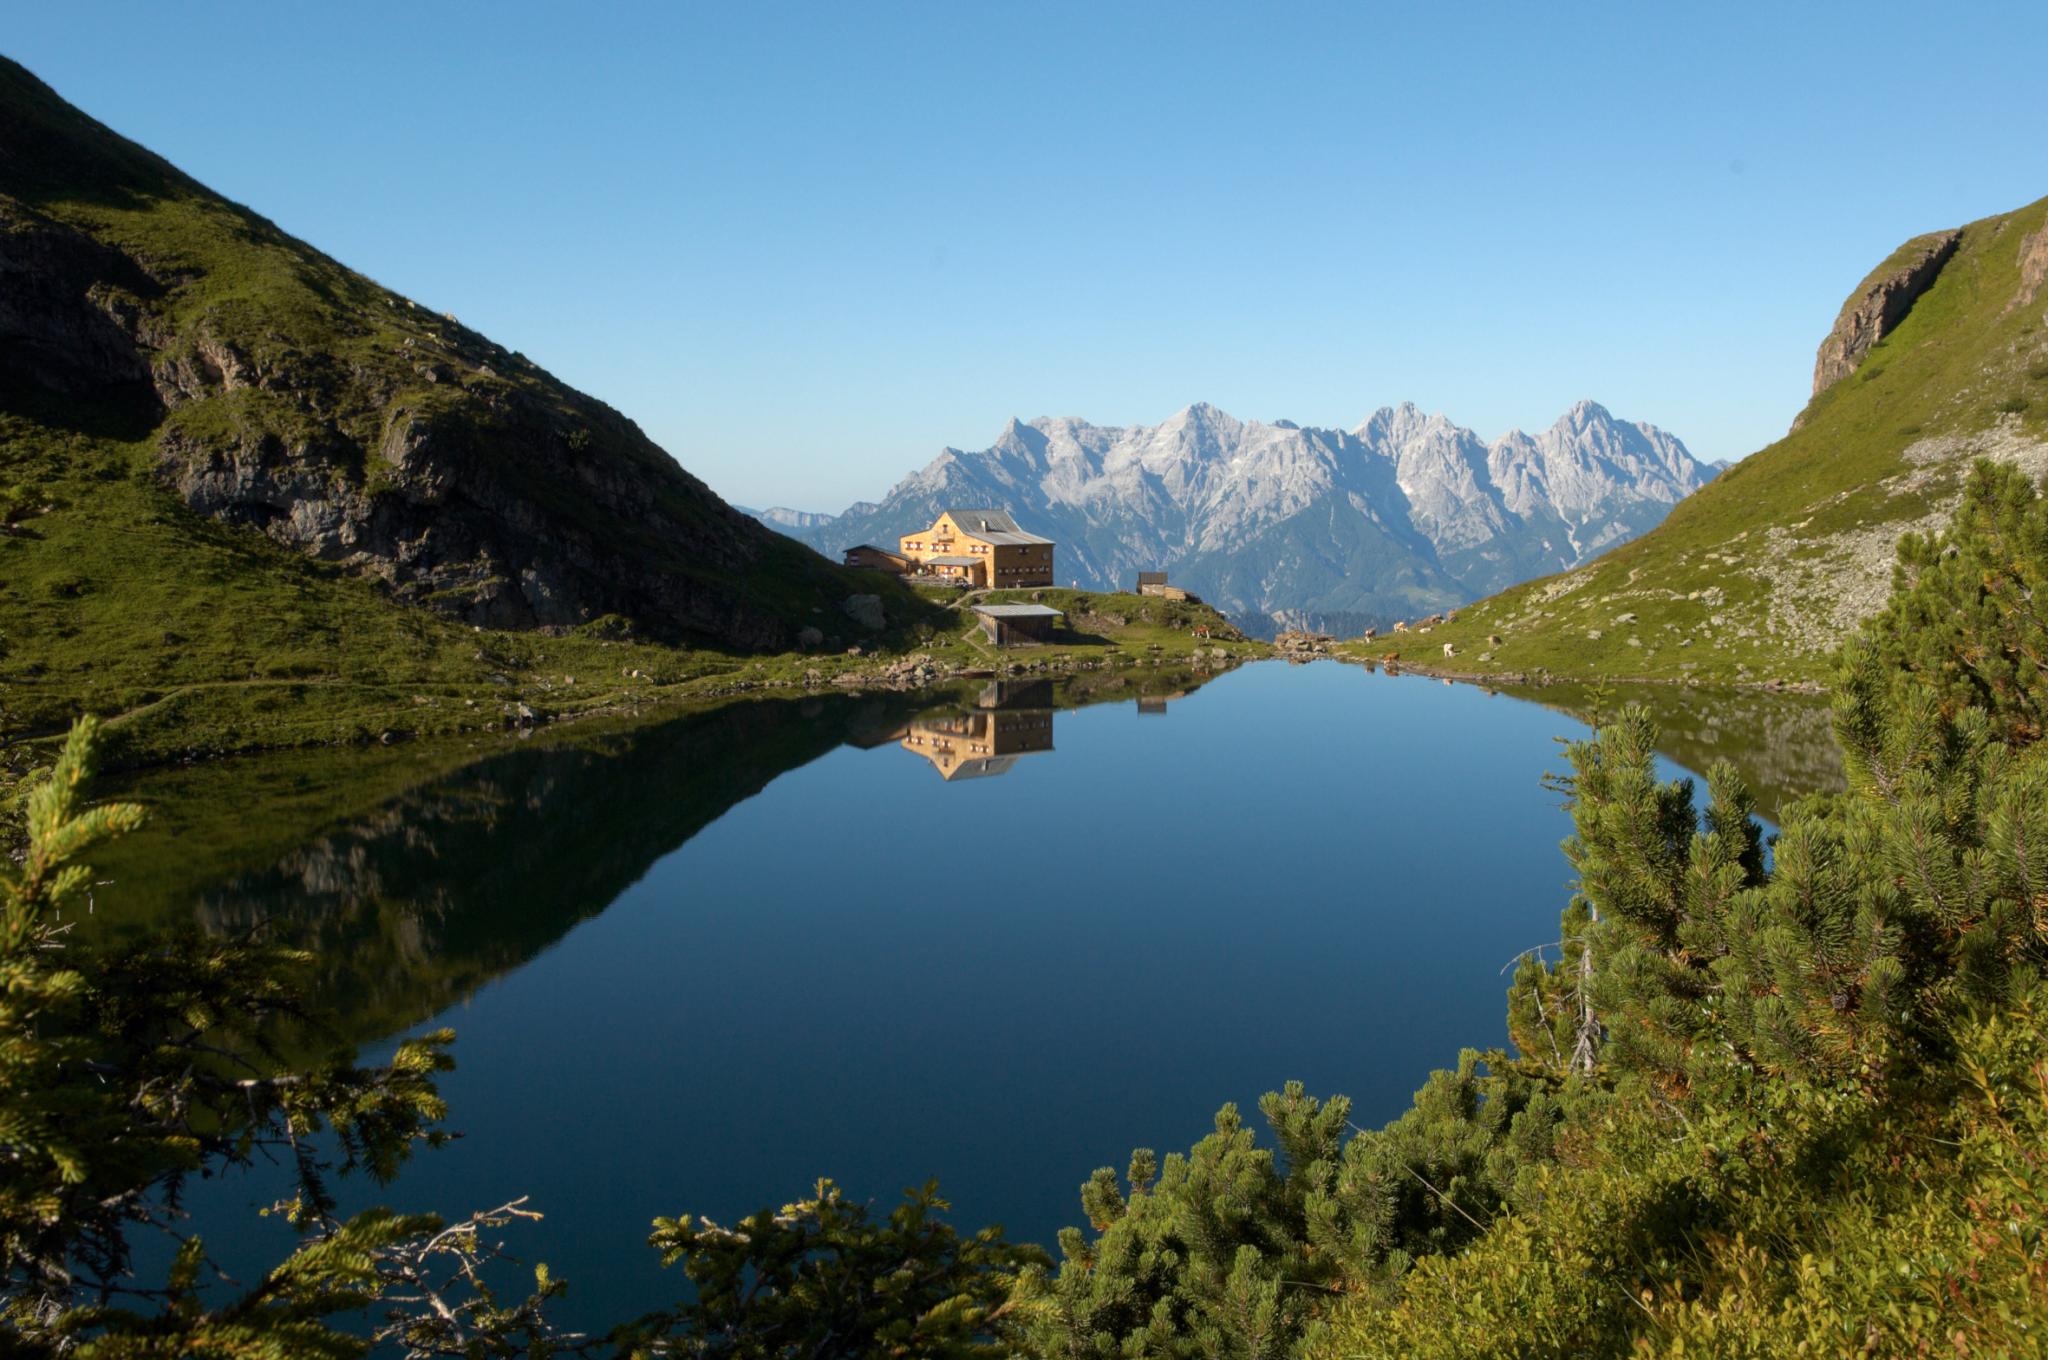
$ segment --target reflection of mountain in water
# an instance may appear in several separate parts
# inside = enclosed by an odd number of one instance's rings
[[[1641,704],[1660,729],[1659,751],[1689,769],[1704,772],[1718,760],[1729,760],[1746,781],[1762,816],[1777,822],[1794,799],[1811,793],[1838,791],[1846,786],[1840,751],[1832,730],[1829,702],[1824,696],[1754,690],[1703,690],[1671,685],[1613,686],[1601,702],[1583,686],[1555,684],[1536,689],[1508,691],[1588,722],[1601,705],[1610,714],[1625,704]]]
[[[888,694],[740,704],[622,731],[512,747],[443,773],[425,749],[413,753],[416,782],[392,792],[399,755],[381,750],[291,757],[205,772],[173,772],[122,791],[123,796],[169,805],[157,826],[95,856],[116,885],[84,926],[95,939],[132,938],[188,920],[217,935],[257,930],[315,955],[315,1010],[332,1016],[346,1037],[362,1042],[417,1023],[545,949],[578,922],[601,912],[656,862],[779,776],[846,744],[869,747],[902,740],[932,704],[932,695]],[[1203,677],[1155,672],[1060,689],[1039,682],[1026,693],[994,687],[954,694],[940,721],[965,713],[990,722],[1018,717],[1042,724],[1042,749],[1050,749],[1052,707],[1190,688]]]

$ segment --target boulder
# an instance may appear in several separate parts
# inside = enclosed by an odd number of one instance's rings
[[[857,594],[847,597],[842,603],[842,611],[857,624],[870,631],[878,631],[886,627],[887,621],[881,598],[878,594]]]

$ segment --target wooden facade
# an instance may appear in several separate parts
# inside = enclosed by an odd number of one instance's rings
[[[996,509],[947,509],[926,529],[900,537],[899,555],[913,564],[912,570],[977,587],[1001,589],[1051,586],[1054,582],[1054,541],[1023,531],[1007,511]]]

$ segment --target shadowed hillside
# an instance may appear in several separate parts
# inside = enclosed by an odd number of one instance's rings
[[[438,679],[482,683],[496,670],[468,640],[472,629],[576,630],[726,651],[786,650],[813,624],[845,627],[847,597],[880,591],[889,629],[926,616],[925,606],[885,580],[851,575],[727,506],[619,413],[457,322],[373,283],[77,111],[19,66],[0,59],[0,522],[0,729],[54,730],[76,712],[123,713],[186,686],[303,682],[282,708],[351,713],[409,702],[396,688]]]

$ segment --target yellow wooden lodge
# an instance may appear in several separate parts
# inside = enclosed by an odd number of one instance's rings
[[[900,556],[912,563],[912,570],[970,586],[1001,589],[1054,585],[1054,541],[1022,530],[1007,510],[991,509],[946,509],[930,528],[901,536]]]

